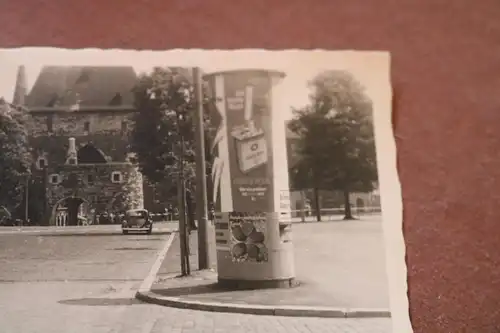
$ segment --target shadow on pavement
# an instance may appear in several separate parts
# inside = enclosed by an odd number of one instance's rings
[[[62,300],[57,303],[66,305],[87,306],[121,306],[128,305],[141,304],[143,303],[134,298],[84,298],[80,299],[76,299]]]
[[[208,283],[206,284],[187,286],[170,288],[162,289],[152,289],[152,292],[165,296],[176,297],[183,296],[187,296],[217,293],[222,293],[227,290],[221,288],[215,283]]]

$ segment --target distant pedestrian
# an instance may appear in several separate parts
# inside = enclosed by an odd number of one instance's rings
[[[305,213],[306,217],[309,217],[311,214],[311,205],[309,201],[307,201],[305,205]]]
[[[165,208],[166,216],[167,221],[172,221],[173,219],[174,210],[171,204],[170,203],[166,209]]]

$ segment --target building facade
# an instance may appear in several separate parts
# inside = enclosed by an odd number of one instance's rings
[[[13,104],[24,106],[29,114],[28,133],[33,158],[32,177],[29,189],[37,193],[36,200],[43,201],[37,208],[37,214],[43,221],[36,221],[41,224],[54,225],[58,224],[75,225],[84,220],[96,222],[95,217],[105,212],[121,212],[127,209],[141,208],[144,206],[143,179],[133,155],[129,150],[129,133],[132,117],[135,112],[133,90],[137,81],[136,73],[132,67],[77,67],[45,66],[41,71],[29,93],[26,89],[26,80],[24,67],[19,68]]]

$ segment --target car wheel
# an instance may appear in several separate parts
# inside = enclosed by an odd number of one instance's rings
[[[152,226],[148,229],[147,233],[148,235],[152,234]]]

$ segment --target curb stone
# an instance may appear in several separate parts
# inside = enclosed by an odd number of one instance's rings
[[[288,306],[251,305],[228,303],[206,302],[194,301],[176,297],[169,297],[160,295],[150,291],[144,291],[138,290],[135,296],[138,300],[148,303],[176,308],[216,312],[277,316],[298,317],[346,318],[391,318],[390,311],[385,309],[353,309],[322,307]]]

